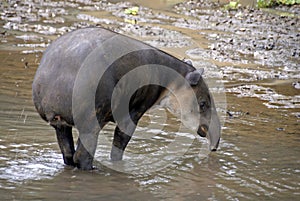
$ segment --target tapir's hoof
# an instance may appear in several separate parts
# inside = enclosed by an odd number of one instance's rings
[[[113,145],[112,148],[111,153],[110,157],[111,155],[111,161],[120,161],[122,160],[124,151]]]
[[[92,165],[80,164],[76,163],[78,164],[75,164],[78,169],[83,170],[93,170],[94,169]]]
[[[64,157],[64,163],[69,166],[75,166],[75,164],[73,160],[73,156],[69,157]]]

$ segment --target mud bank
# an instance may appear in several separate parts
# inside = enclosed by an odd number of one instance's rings
[[[299,108],[300,104],[299,91],[294,88],[295,84],[300,78],[300,5],[289,7],[280,6],[277,10],[261,10],[247,7],[243,7],[233,10],[227,10],[223,8],[217,3],[209,3],[206,1],[188,1],[175,6],[176,12],[187,16],[193,16],[193,19],[180,19],[173,23],[174,26],[182,27],[195,30],[209,40],[209,45],[205,48],[197,48],[188,50],[187,54],[192,58],[211,60],[215,63],[222,69],[223,77],[228,83],[245,83],[241,86],[233,87],[227,86],[227,92],[234,93],[241,97],[256,97],[262,100],[267,101],[266,106],[273,108]],[[274,89],[257,84],[253,82],[263,82],[271,79],[274,83],[277,80],[288,80],[285,87],[287,91],[292,91],[293,96],[287,96],[281,92],[277,93]],[[252,83],[246,86],[243,85],[252,81]]]

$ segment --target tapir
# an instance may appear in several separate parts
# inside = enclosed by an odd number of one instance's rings
[[[210,151],[216,151],[219,145],[221,129],[220,123],[213,98],[203,77],[203,69],[197,69],[189,62],[177,58],[165,52],[133,38],[99,27],[92,27],[77,30],[67,33],[51,43],[43,54],[32,84],[33,101],[38,114],[55,129],[58,142],[65,164],[84,170],[93,169],[93,162],[99,131],[109,122],[116,122],[116,127],[114,133],[110,158],[114,161],[122,160],[125,148],[130,140],[140,119],[146,111],[155,106],[161,106],[176,114],[181,113],[182,121],[188,122],[199,135],[208,139]],[[80,132],[75,148],[72,131],[73,126]]]

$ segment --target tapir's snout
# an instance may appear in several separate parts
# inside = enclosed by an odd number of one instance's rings
[[[210,151],[217,151],[217,147],[218,149],[220,138],[215,145],[210,145]]]
[[[209,125],[207,125],[203,124],[199,126],[197,133],[202,137],[207,137],[207,138],[209,142],[209,147],[210,151],[216,151],[219,145],[221,134],[221,128],[219,119],[217,115],[217,114],[213,115],[212,116],[210,122],[209,120]]]

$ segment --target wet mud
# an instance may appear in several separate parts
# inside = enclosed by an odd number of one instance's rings
[[[22,1],[12,0],[0,2],[0,56],[1,60],[0,117],[0,198],[7,199],[26,200],[50,198],[95,199],[125,200],[135,199],[156,200],[251,200],[255,199],[278,200],[293,200],[298,199],[300,178],[299,174],[300,110],[300,5],[260,10],[249,6],[231,10],[224,9],[224,4],[202,0],[186,1],[155,1],[151,3],[143,1],[94,1],[76,0],[58,1],[52,0],[38,1],[30,0]],[[220,90],[226,94],[218,104],[223,126],[221,150],[205,158],[198,156],[202,141],[196,139],[185,156],[154,175],[125,175],[99,166],[101,170],[88,174],[64,167],[53,131],[36,113],[31,100],[31,83],[43,52],[48,45],[59,36],[76,29],[92,26],[101,26],[143,41],[164,50],[181,59],[186,58],[191,59],[196,68],[205,67],[205,76],[213,92]],[[176,134],[173,130],[179,120],[172,117],[161,125],[158,111],[146,115],[136,133],[127,151],[137,153],[151,153],[169,144]],[[110,147],[100,144],[97,150],[100,159],[109,154]],[[166,130],[158,134],[158,130],[147,126],[150,118]],[[125,10],[138,6],[137,14],[126,14]],[[104,135],[110,136],[114,128],[111,126],[104,130]],[[144,133],[153,134],[153,138],[142,139]],[[86,180],[89,184],[80,188],[81,182]],[[214,86],[217,81],[222,87]],[[139,161],[130,157],[130,161]],[[133,186],[129,192],[125,190]],[[85,192],[90,192],[86,197]]]

